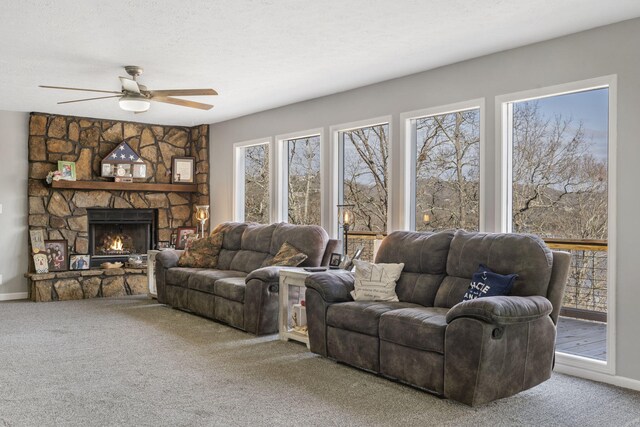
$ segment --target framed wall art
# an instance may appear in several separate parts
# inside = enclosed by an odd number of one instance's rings
[[[195,157],[183,157],[173,156],[172,159],[172,183],[187,183],[191,184],[195,182],[194,174],[195,174]]]

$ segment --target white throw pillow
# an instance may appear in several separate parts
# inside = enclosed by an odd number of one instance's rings
[[[355,276],[354,291],[350,292],[355,301],[399,301],[395,292],[396,282],[399,279],[405,263],[395,264],[375,264],[359,260],[354,260],[354,264],[356,269]]]

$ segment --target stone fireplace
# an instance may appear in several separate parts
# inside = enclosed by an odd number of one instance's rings
[[[29,177],[27,190],[29,198],[29,230],[42,229],[47,239],[63,239],[67,241],[70,254],[90,254],[97,258],[92,263],[92,270],[59,272],[38,275],[33,272],[33,262],[28,273],[31,300],[42,301],[86,298],[143,293],[147,293],[144,269],[124,269],[102,270],[95,267],[105,261],[129,258],[124,252],[134,251],[143,254],[160,241],[169,241],[175,228],[183,226],[195,226],[194,205],[209,205],[209,173],[208,124],[191,127],[165,126],[35,113],[31,113],[29,126]],[[100,177],[100,163],[103,157],[117,147],[124,140],[139,154],[146,164],[147,178],[139,181],[151,185],[149,190],[109,189],[99,188],[101,184],[114,181]],[[190,156],[195,158],[195,185],[193,190],[160,187],[170,184],[172,160],[173,156]],[[78,184],[77,188],[57,188],[45,183],[47,173],[57,169],[58,160],[75,161]],[[110,233],[121,239],[122,253],[106,253],[100,240]],[[104,222],[109,215],[119,215],[129,212],[132,218],[116,217],[117,228]]]
[[[87,209],[88,225],[89,253],[91,257],[91,266],[96,267],[105,262],[126,262],[130,255],[137,254],[146,254],[148,250],[155,248],[157,236],[156,223],[157,209]]]

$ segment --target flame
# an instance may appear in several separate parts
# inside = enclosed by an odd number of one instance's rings
[[[123,242],[120,236],[117,236],[113,241],[110,247],[111,250],[122,251],[123,249]]]

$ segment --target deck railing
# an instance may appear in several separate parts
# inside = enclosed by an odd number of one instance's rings
[[[607,318],[607,255],[608,245],[606,240],[568,239],[548,238],[544,240],[550,248],[570,252],[572,256],[570,272],[561,311],[561,315],[575,318],[606,322]],[[385,233],[355,231],[348,233],[349,245],[349,254],[352,255],[359,246],[363,246],[362,260],[373,261],[375,240],[384,237]]]
[[[606,322],[607,318],[607,266],[608,244],[606,240],[566,239],[544,239],[548,246],[555,249],[571,252],[571,268],[565,292],[561,314],[564,316],[597,321]]]

